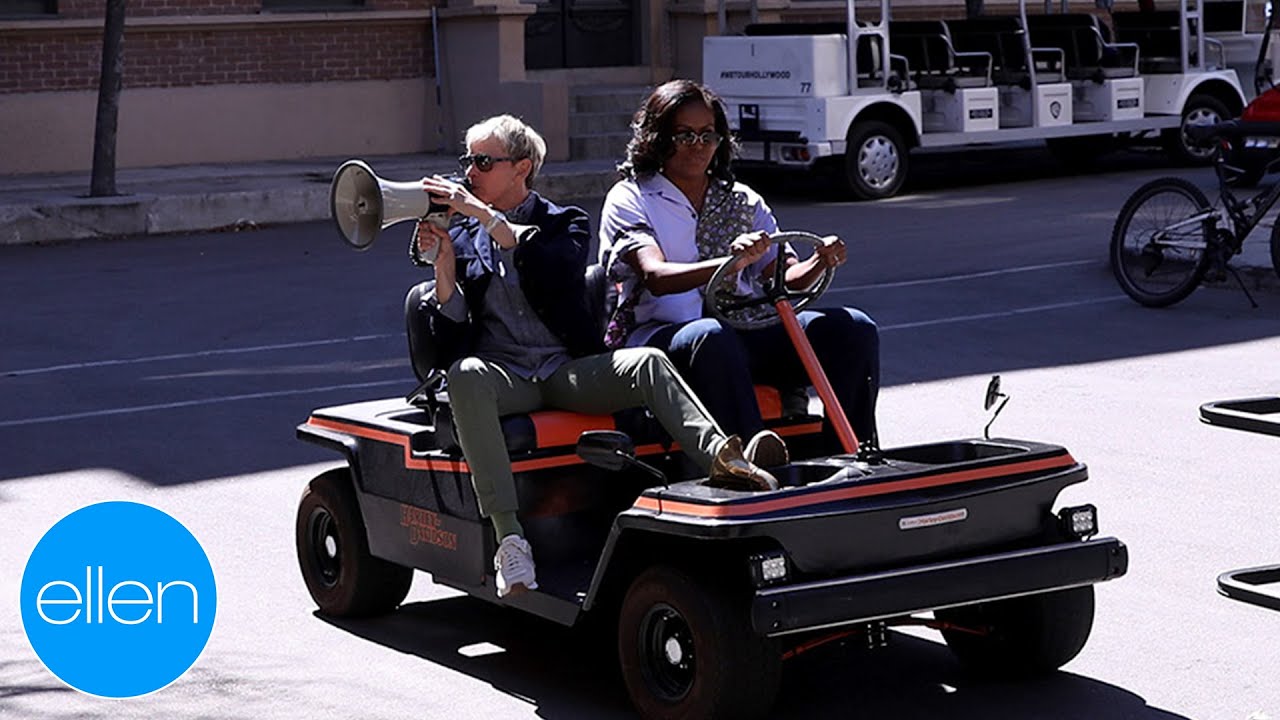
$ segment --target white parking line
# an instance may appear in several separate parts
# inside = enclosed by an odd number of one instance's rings
[[[939,325],[1009,317],[1026,314],[1063,309],[1128,299],[1125,295],[1119,294],[1100,298],[1093,298],[1084,300],[1020,308],[996,312],[971,315],[958,316],[913,322],[879,326],[880,332],[925,327]]]
[[[108,416],[120,415],[221,403],[243,400],[259,399],[340,390],[369,388],[396,384],[406,387],[412,386],[412,381],[405,379],[391,380],[308,388],[295,390],[279,391],[235,395],[169,403],[145,405],[49,416],[4,421],[0,421],[0,428],[32,425]]]
[[[996,270],[907,281],[868,284],[828,290],[826,295],[830,295],[878,289],[909,287],[984,278],[1017,273],[1031,272],[1090,264],[1101,264],[1098,260],[1091,259],[1047,264],[1032,265]]]
[[[291,349],[398,337],[402,334],[396,333],[358,336],[291,343],[234,348],[230,348],[112,360],[93,361],[0,372],[0,376],[16,377],[55,372],[99,367],[164,361],[234,354]]]

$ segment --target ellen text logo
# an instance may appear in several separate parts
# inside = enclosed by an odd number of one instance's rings
[[[168,514],[146,505],[124,502],[107,502],[83,508],[63,518],[46,533],[32,552],[23,575],[20,600],[23,626],[33,649],[49,671],[70,686],[85,693],[110,698],[127,698],[154,692],[176,680],[193,665],[208,641],[216,611],[216,589],[212,568],[200,544],[184,526]]]

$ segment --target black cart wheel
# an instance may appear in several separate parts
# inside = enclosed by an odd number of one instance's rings
[[[1159,178],[1140,187],[1124,204],[1114,226],[1110,247],[1110,259],[1113,273],[1122,289],[1137,302],[1147,307],[1165,307],[1184,299],[1199,285],[1208,268],[1210,238],[1216,227],[1208,200],[1199,188],[1180,178]]]
[[[360,515],[348,468],[339,468],[323,473],[312,480],[302,495],[296,521],[296,547],[300,568],[308,590],[322,613],[340,617],[380,614],[392,610],[402,602],[409,592],[413,570],[372,556],[368,548],[366,529]]]
[[[777,692],[782,662],[775,643],[753,633],[745,607],[746,589],[734,599],[720,584],[700,583],[675,568],[660,566],[648,569],[633,582],[620,608],[618,633],[620,665],[628,692],[641,717],[653,719],[696,718],[751,718],[767,716]]]
[[[1192,125],[1211,125],[1226,121],[1232,117],[1230,111],[1222,101],[1211,95],[1200,93],[1192,93],[1183,108],[1180,126],[1176,129],[1166,130],[1163,136],[1164,147],[1169,156],[1177,162],[1190,165],[1207,165],[1212,162],[1218,150],[1215,144],[1199,144],[1192,141],[1187,135],[1186,128]]]
[[[847,139],[845,162],[845,180],[849,190],[859,199],[871,200],[892,197],[898,193],[905,181],[908,167],[907,147],[900,132],[889,124],[879,121],[856,122],[850,129]]]
[[[1002,677],[1018,677],[1050,672],[1072,660],[1085,645],[1092,627],[1095,606],[1093,586],[1086,586],[1042,594],[937,611],[936,619],[956,626],[942,631],[945,640],[959,661],[968,669],[978,674]]]

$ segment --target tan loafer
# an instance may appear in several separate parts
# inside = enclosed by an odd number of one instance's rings
[[[777,433],[771,430],[762,430],[753,437],[745,447],[744,454],[747,460],[758,466],[766,468],[774,468],[784,466],[789,463],[789,454],[785,442]]]
[[[744,455],[741,438],[735,435],[728,438],[719,450],[714,458],[707,483],[715,487],[746,491],[765,491],[778,489],[779,483],[774,476],[746,459]]]

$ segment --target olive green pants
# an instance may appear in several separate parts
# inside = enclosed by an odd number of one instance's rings
[[[511,464],[499,420],[501,416],[551,408],[586,414],[603,415],[635,406],[646,406],[682,449],[705,472],[726,437],[662,351],[641,346],[570,360],[544,380],[529,380],[514,374],[499,364],[469,356],[454,363],[447,372],[451,408],[459,443],[469,466],[481,513],[489,518],[498,513],[516,513],[518,504]]]

